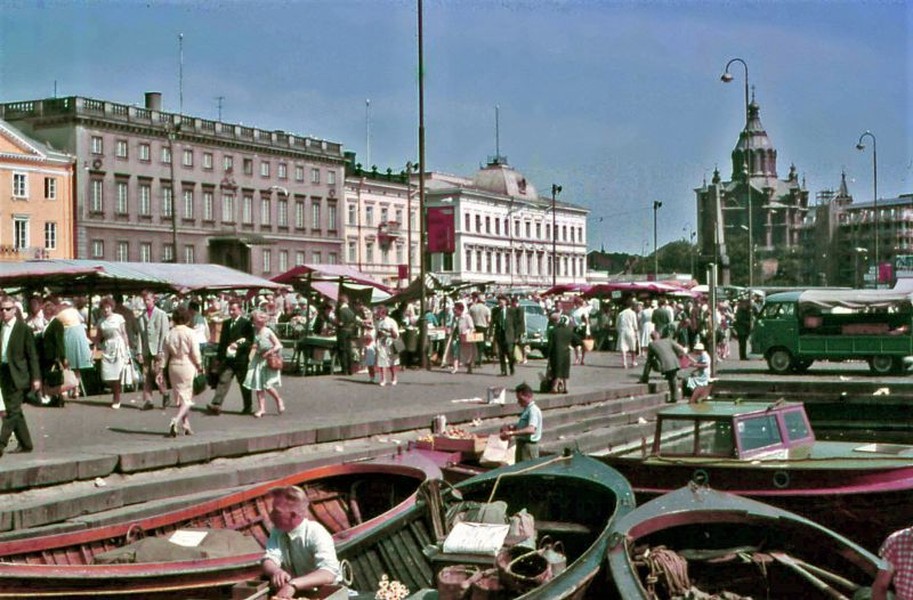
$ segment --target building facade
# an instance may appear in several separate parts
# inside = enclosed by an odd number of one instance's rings
[[[498,287],[523,287],[546,288],[555,283],[586,283],[586,224],[589,211],[580,206],[539,195],[534,185],[521,174],[508,165],[505,157],[497,156],[471,178],[437,173],[427,173],[425,199],[427,208],[450,208],[453,212],[455,249],[453,253],[430,254],[428,264],[431,272],[455,283],[490,283]]]
[[[346,153],[345,209],[345,262],[351,266],[394,289],[407,286],[420,273],[418,219],[419,207],[417,182],[411,179],[411,165],[407,165],[407,169],[395,174],[390,168],[385,172],[379,172],[376,167],[369,171],[365,170],[358,164],[354,153]]]
[[[0,262],[18,261],[33,259],[58,259],[74,257],[73,235],[74,161],[73,157],[32,139],[10,124],[0,120]]]
[[[791,166],[786,179],[779,179],[777,169],[777,152],[760,120],[758,105],[753,98],[748,108],[747,125],[739,134],[739,139],[731,154],[732,169],[729,181],[723,180],[718,169],[714,171],[712,180],[695,189],[697,204],[698,239],[701,257],[700,273],[708,262],[714,262],[720,266],[720,281],[722,285],[735,284],[744,285],[748,283],[748,253],[753,253],[755,269],[753,278],[756,283],[762,283],[771,269],[765,265],[776,253],[800,247],[800,234],[808,212],[808,192],[799,180],[795,165]],[[743,274],[740,281],[732,281],[729,274],[733,271]]]
[[[147,93],[144,107],[79,97],[56,98],[0,104],[0,116],[30,136],[75,155],[78,178],[75,190],[75,254],[77,258],[148,262],[216,263],[269,278],[298,264],[343,262],[343,224],[339,212],[343,197],[344,165],[342,146],[333,142],[204,119],[163,111],[159,93]]]

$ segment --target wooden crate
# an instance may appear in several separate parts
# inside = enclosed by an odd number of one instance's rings
[[[471,438],[452,438],[439,434],[435,434],[432,441],[419,440],[416,444],[418,448],[447,452],[460,452],[466,455],[478,456],[483,452],[487,441],[487,436],[483,437],[475,436]]]

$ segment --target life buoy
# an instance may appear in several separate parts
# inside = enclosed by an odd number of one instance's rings
[[[97,159],[93,160],[92,165],[93,169],[97,170],[101,169],[102,165],[102,163],[101,159]]]
[[[788,472],[783,470],[779,470],[774,473],[773,478],[773,483],[776,488],[781,489],[788,487],[790,483],[790,477]]]
[[[705,486],[709,484],[709,475],[707,471],[703,469],[696,469],[692,476],[691,481],[700,486]]]

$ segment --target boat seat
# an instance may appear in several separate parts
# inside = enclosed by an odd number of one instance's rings
[[[574,522],[535,520],[536,530],[541,533],[545,532],[557,534],[583,534],[590,535],[592,532],[591,528],[579,523]]]

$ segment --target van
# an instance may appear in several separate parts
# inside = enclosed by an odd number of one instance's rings
[[[763,354],[771,371],[778,374],[807,371],[815,360],[837,361],[852,360],[866,360],[874,374],[883,375],[902,372],[905,367],[904,358],[913,355],[913,295],[889,290],[808,290],[772,294],[767,297],[751,333],[752,352]]]

